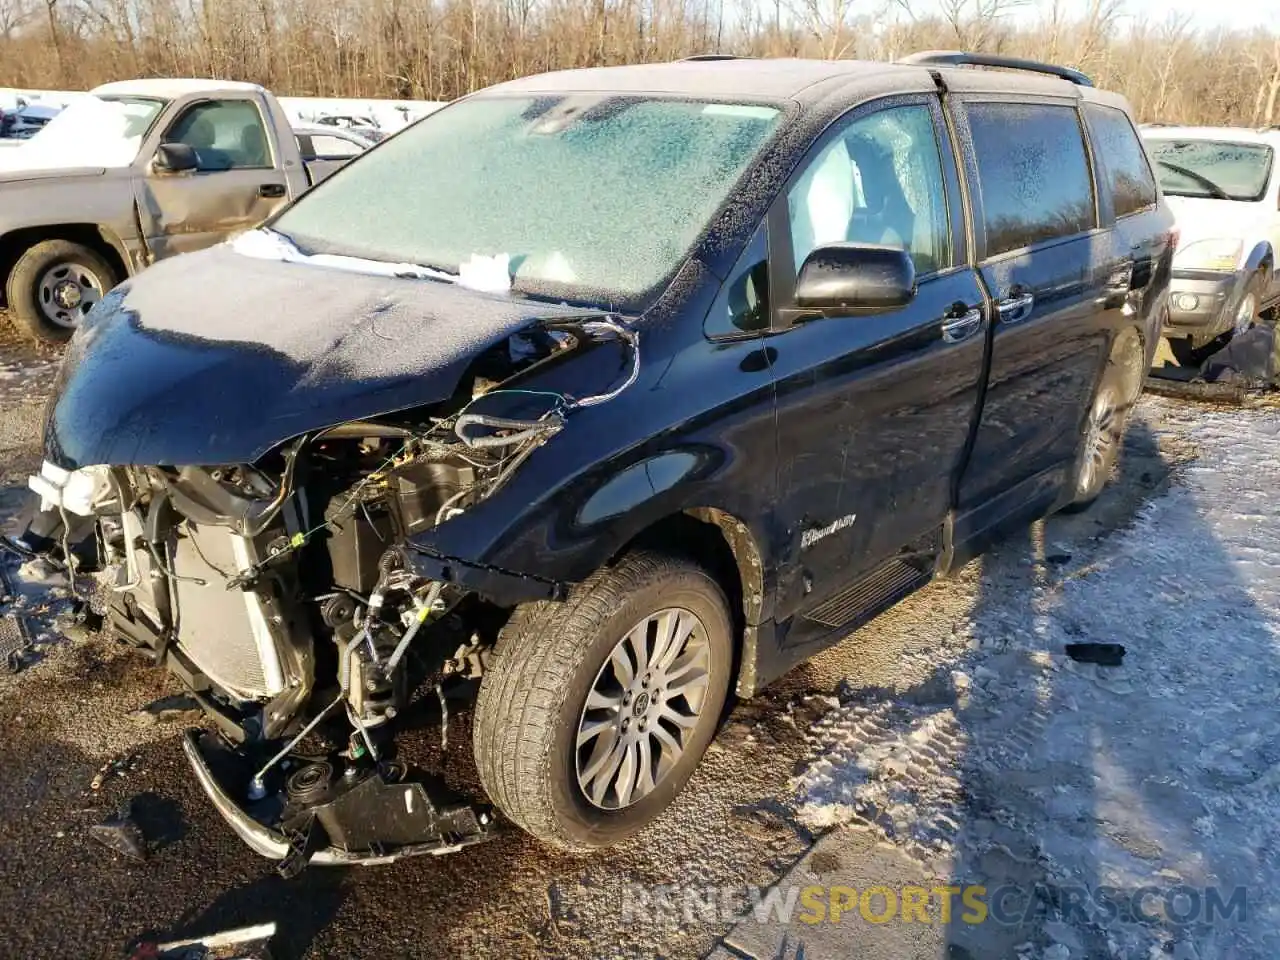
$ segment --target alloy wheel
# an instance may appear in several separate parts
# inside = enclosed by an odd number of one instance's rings
[[[624,809],[651,793],[670,773],[681,758],[706,703],[711,669],[711,650],[705,625],[695,614],[684,608],[663,608],[632,627],[616,645],[595,678],[580,717],[575,746],[577,783],[591,805],[608,810]]]
[[[1119,407],[1117,394],[1114,389],[1104,388],[1097,396],[1090,412],[1082,460],[1077,481],[1078,495],[1082,498],[1092,497],[1106,482],[1117,453],[1122,433],[1123,420]]]

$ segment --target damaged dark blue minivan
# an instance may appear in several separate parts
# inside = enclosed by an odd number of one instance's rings
[[[109,580],[108,627],[180,676],[215,722],[185,740],[194,775],[237,834],[289,873],[311,863],[378,862],[454,849],[490,837],[504,817],[542,840],[571,850],[609,846],[659,816],[692,774],[726,709],[938,575],[955,570],[1000,535],[1059,508],[1089,504],[1105,485],[1162,327],[1174,228],[1124,102],[1063,67],[960,54],[923,54],[901,63],[707,60],[550,74],[504,84],[457,101],[371,151],[235,242],[161,262],[108,294],[71,341],[47,420],[44,467],[30,482],[42,503],[25,541]],[[474,689],[472,739],[485,799],[459,796],[396,741],[406,727],[448,720],[448,701]]]

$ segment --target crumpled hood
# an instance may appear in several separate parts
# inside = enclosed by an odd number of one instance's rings
[[[203,465],[252,462],[281,442],[311,430],[442,401],[452,395],[469,364],[480,352],[540,319],[584,317],[598,312],[479,293],[447,283],[371,276],[313,266],[249,258],[222,246],[160,263],[116,288],[101,301],[69,344],[46,421],[45,456],[68,469],[96,464]]]
[[[1180,231],[1179,250],[1197,241],[1208,239],[1240,239],[1244,241],[1246,255],[1257,239],[1263,239],[1263,231],[1273,215],[1266,204],[1204,198],[1169,196],[1167,200]]]

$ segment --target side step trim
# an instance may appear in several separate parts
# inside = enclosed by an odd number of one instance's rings
[[[931,578],[931,573],[897,558],[883,564],[861,580],[830,598],[805,615],[807,619],[832,628],[838,628],[854,622],[870,611],[879,611],[911,593]]]

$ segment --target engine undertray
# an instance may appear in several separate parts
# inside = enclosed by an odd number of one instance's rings
[[[368,865],[393,862],[408,856],[449,853],[494,837],[500,830],[490,808],[461,799],[437,778],[391,765],[348,767],[343,760],[288,755],[271,781],[276,787],[260,800],[250,800],[250,783],[261,762],[258,752],[233,747],[209,731],[194,729],[186,732],[182,746],[201,786],[232,829],[257,853],[280,862],[278,869],[284,876],[293,876],[309,865]]]

